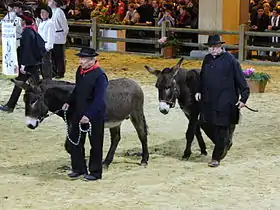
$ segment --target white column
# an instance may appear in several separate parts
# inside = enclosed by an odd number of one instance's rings
[[[222,30],[223,18],[223,3],[222,5],[223,0],[199,0],[199,21],[198,25],[199,29],[220,30]],[[209,35],[199,35],[199,40],[198,38],[199,43],[203,43],[207,42],[208,36]]]

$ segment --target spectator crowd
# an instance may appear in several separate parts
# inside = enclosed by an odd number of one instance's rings
[[[280,8],[280,1],[274,0],[251,0],[250,3],[250,21],[249,28],[251,31],[262,32],[270,31],[271,32],[278,32],[280,28],[280,18],[279,14]],[[256,45],[259,46],[275,46],[279,43],[280,39],[277,37],[265,37],[255,36],[250,38],[250,44]],[[272,56],[277,54],[272,52],[258,51],[260,52],[258,52],[260,56],[265,56],[269,55]]]

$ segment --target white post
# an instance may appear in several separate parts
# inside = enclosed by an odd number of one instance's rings
[[[218,30],[222,30],[223,18],[223,0],[199,0],[199,21],[198,25],[199,29]],[[199,35],[199,40],[198,38],[199,43],[203,43],[207,42],[208,36],[209,35]]]

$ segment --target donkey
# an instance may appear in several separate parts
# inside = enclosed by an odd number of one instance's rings
[[[125,78],[120,78],[118,79],[110,80],[107,88],[106,101],[107,111],[106,109],[105,128],[110,128],[111,143],[110,148],[104,161],[103,162],[103,167],[108,168],[112,161],[119,142],[121,138],[120,129],[122,122],[126,119],[130,119],[136,130],[142,145],[142,156],[141,165],[146,166],[148,163],[149,156],[147,139],[148,129],[144,113],[144,95],[141,87],[133,80]],[[19,87],[25,90],[25,93],[23,98],[25,105],[26,124],[29,128],[34,129],[38,127],[40,123],[47,116],[49,111],[61,117],[64,119],[64,113],[61,109],[62,106],[67,100],[76,85],[67,81],[42,80],[36,85],[29,84],[12,79],[10,80]],[[69,145],[70,143],[66,136],[65,147],[66,150],[69,154]],[[70,119],[71,115],[66,117]]]
[[[157,80],[155,85],[158,90],[159,109],[162,114],[168,114],[170,109],[175,107],[177,99],[180,107],[189,121],[188,126],[186,133],[186,147],[182,158],[188,160],[192,153],[191,148],[192,143],[195,135],[197,139],[201,150],[201,155],[207,155],[206,146],[204,140],[202,136],[201,129],[202,128],[207,136],[214,142],[213,132],[199,123],[200,105],[195,99],[195,94],[199,92],[200,78],[200,69],[194,69],[188,70],[180,68],[184,59],[182,57],[176,65],[171,68],[165,68],[161,71],[150,67],[145,65],[146,70],[157,77]],[[235,129],[235,125],[231,125],[230,132],[230,141],[232,141],[233,134]]]
[[[148,72],[156,76],[157,80],[155,85],[158,90],[159,110],[162,114],[168,114],[170,109],[175,107],[177,99],[181,109],[189,121],[188,127],[186,133],[186,146],[182,159],[188,159],[191,155],[191,145],[195,135],[198,141],[201,151],[201,155],[207,155],[206,146],[203,138],[201,132],[200,126],[198,120],[199,113],[200,111],[198,102],[194,98],[195,93],[197,93],[199,86],[199,70],[195,69],[187,71],[181,68],[180,67],[183,61],[182,57],[177,64],[171,68],[165,68],[161,71],[153,68],[146,65],[144,66]]]

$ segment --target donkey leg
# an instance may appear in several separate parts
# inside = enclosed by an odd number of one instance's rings
[[[207,155],[206,147],[205,142],[202,136],[201,129],[200,125],[198,124],[197,123],[195,135],[197,139],[199,146],[201,150],[201,155]]]
[[[182,158],[188,160],[191,155],[192,151],[191,152],[191,147],[194,137],[196,130],[197,122],[197,118],[192,116],[189,119],[188,130],[187,128],[186,134],[186,138],[187,142],[186,143],[186,147]]]
[[[116,150],[119,142],[121,138],[120,133],[120,126],[116,126],[118,127],[110,128],[111,143],[110,148],[104,161],[103,162],[103,168],[105,168],[107,169],[113,160],[115,153]]]
[[[135,111],[131,114],[131,118],[130,118],[137,132],[137,133],[142,145],[142,157],[141,164],[142,166],[146,166],[148,163],[149,156],[147,139],[148,131],[148,129],[143,111],[143,109],[140,113],[136,111]]]

